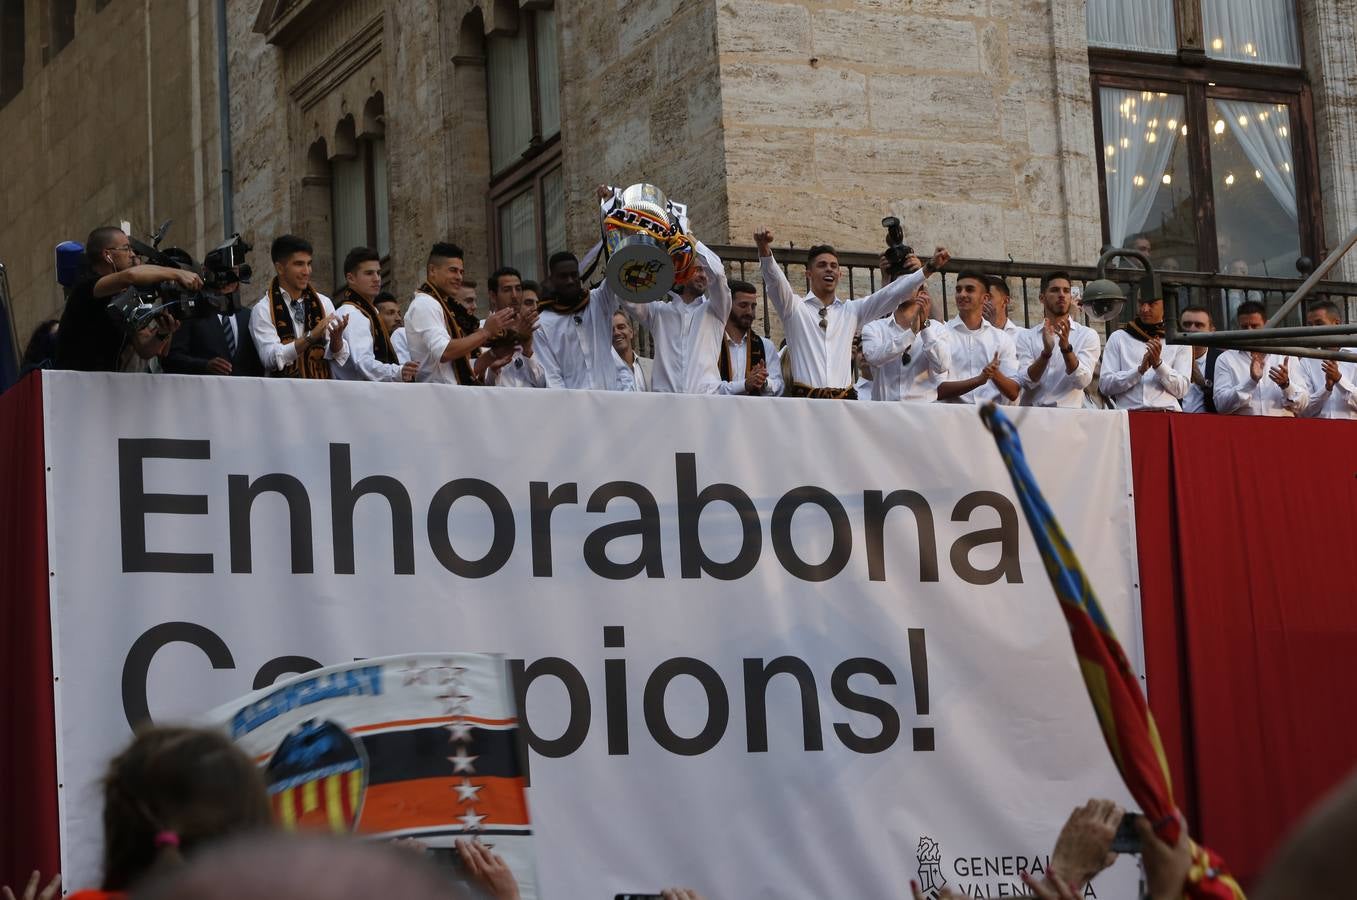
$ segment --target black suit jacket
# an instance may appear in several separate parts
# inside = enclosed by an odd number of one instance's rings
[[[250,308],[241,308],[234,312],[237,339],[235,356],[228,354],[221,318],[216,314],[183,322],[173,337],[170,350],[164,361],[164,368],[168,373],[208,375],[207,364],[214,358],[229,358],[233,367],[232,374],[240,376],[263,376],[264,372],[250,332]]]

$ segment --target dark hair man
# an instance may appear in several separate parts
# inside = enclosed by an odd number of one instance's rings
[[[386,382],[413,382],[419,365],[411,363],[401,364],[391,340],[391,335],[386,321],[377,309],[376,301],[382,286],[380,255],[373,248],[359,247],[350,250],[344,259],[345,286],[336,298],[340,303],[335,313],[346,322],[350,355],[347,364],[333,367],[335,377],[342,380]]]
[[[1214,412],[1214,399],[1211,392],[1216,361],[1222,351],[1218,348],[1210,348],[1193,346],[1192,351],[1193,360],[1190,385],[1182,403],[1183,411],[1189,413]],[[1179,330],[1191,334],[1213,332],[1215,328],[1211,315],[1205,307],[1195,305],[1182,308],[1179,315]]]
[[[520,273],[511,267],[504,267],[495,271],[489,278],[489,297],[492,311],[506,309],[514,313],[505,336],[490,350],[494,357],[484,375],[485,384],[498,386],[544,388],[546,384],[545,372],[540,362],[534,357],[533,338],[539,316],[536,301],[527,299]]]
[[[844,300],[836,296],[840,273],[838,255],[830,245],[811,246],[807,256],[807,273],[810,291],[805,297],[796,297],[783,271],[771,255],[773,232],[761,228],[754,236],[760,255],[761,274],[769,297],[783,323],[791,358],[792,379],[786,395],[797,397],[851,399],[857,396],[852,379],[852,341],[863,325],[892,312],[930,276],[951,260],[947,250],[939,246],[927,264],[912,256],[908,262],[914,271],[889,283],[864,299]]]
[[[951,365],[951,349],[946,327],[932,319],[932,300],[926,284],[921,284],[915,294],[899,305],[893,315],[870,322],[863,327],[861,335],[862,359],[872,372],[872,399],[879,401],[935,401],[938,388],[947,376]]]
[[[1187,345],[1165,345],[1164,340],[1164,304],[1162,298],[1137,297],[1137,316],[1133,321],[1115,332],[1108,338],[1103,351],[1099,388],[1103,396],[1118,409],[1136,410],[1141,409],[1178,411],[1190,384],[1192,353]]]
[[[1227,350],[1220,355],[1215,370],[1213,393],[1216,412],[1223,414],[1271,416],[1294,416],[1304,411],[1309,401],[1307,378],[1298,364],[1293,369],[1289,357],[1272,354],[1239,350]],[[1247,300],[1240,304],[1236,316],[1239,330],[1260,330],[1265,322],[1265,307],[1259,302]]]
[[[179,322],[170,315],[161,315],[154,324],[129,335],[107,310],[109,299],[131,287],[147,288],[169,281],[189,290],[201,289],[202,280],[196,273],[174,268],[141,264],[126,234],[113,225],[93,229],[86,241],[82,276],[70,292],[58,329],[56,368],[90,371],[146,371],[146,362],[164,353]]]
[[[340,321],[335,315],[331,301],[311,287],[313,247],[306,239],[284,234],[273,241],[271,255],[276,274],[263,298],[252,307],[251,332],[264,370],[271,376],[313,379],[328,379],[332,377],[330,363],[342,366],[349,359],[349,350],[344,335],[347,320]]]
[[[611,351],[613,344],[613,315],[619,303],[605,282],[587,293],[581,281],[578,259],[573,253],[561,250],[548,259],[548,277],[544,286],[547,296],[543,301],[534,350],[545,371],[549,388],[618,390],[617,371]]]
[[[535,306],[540,306],[542,294],[542,289],[538,282],[531,280],[523,280],[522,285],[524,296],[524,302],[530,302]]]
[[[479,319],[477,291],[478,283],[474,280],[464,278],[461,285],[456,293],[456,301],[469,313]]]
[[[406,333],[412,361],[419,364],[418,381],[466,385],[479,383],[490,358],[480,359],[475,356],[481,348],[504,334],[513,314],[508,310],[501,310],[491,314],[483,324],[455,299],[461,286],[464,272],[464,253],[457,245],[441,241],[432,246],[426,265],[426,281],[415,294],[406,312]]]
[[[1028,329],[1020,329],[1016,342],[1020,384],[1023,389],[1022,405],[1070,408],[1081,408],[1084,403],[1084,392],[1091,382],[1098,361],[1101,344],[1096,331],[1072,319],[1074,304],[1071,278],[1067,272],[1053,271],[1045,274],[1041,281],[1042,323]]]
[[[1315,359],[1304,359],[1302,363],[1307,380],[1310,399],[1303,414],[1308,417],[1339,419],[1357,419],[1357,363]],[[1342,325],[1342,316],[1338,305],[1329,299],[1310,304],[1306,317],[1306,324],[1313,327]]]
[[[1025,329],[1009,317],[1011,302],[1011,293],[1008,282],[1002,275],[985,275],[987,298],[983,307],[984,318],[1003,331],[1016,343],[1019,335]]]
[[[957,275],[954,297],[958,314],[947,323],[947,336],[950,343],[951,359],[948,375],[950,380],[938,386],[938,401],[981,405],[991,401],[1000,404],[1011,404],[1019,395],[1017,355],[1013,340],[1002,330],[984,319],[983,311],[988,292],[986,277],[980,273],[965,271]]]
[[[739,280],[729,281],[732,304],[717,362],[718,373],[721,379],[716,393],[727,395],[779,396],[783,391],[783,381],[779,359],[775,346],[771,341],[753,332],[752,327],[757,315],[758,290],[753,284]]]
[[[404,315],[398,300],[391,292],[381,291],[373,302],[391,337],[391,342],[398,361],[402,366],[410,361],[409,347],[404,326]]]

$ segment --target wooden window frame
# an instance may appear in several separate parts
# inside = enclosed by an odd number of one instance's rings
[[[1207,271],[1220,270],[1211,162],[1206,111],[1209,98],[1286,105],[1289,111],[1292,150],[1296,168],[1298,235],[1301,256],[1314,260],[1326,250],[1312,94],[1304,68],[1252,64],[1207,57],[1200,0],[1175,0],[1179,46],[1177,56],[1089,46],[1089,59],[1094,107],[1094,126],[1103,242],[1109,241],[1106,165],[1102,119],[1102,88],[1176,93],[1185,97],[1185,121],[1189,128],[1188,151],[1190,180],[1195,201],[1198,268]],[[1298,2],[1293,4],[1298,26],[1301,20]],[[1301,34],[1301,59],[1305,58],[1305,44]]]

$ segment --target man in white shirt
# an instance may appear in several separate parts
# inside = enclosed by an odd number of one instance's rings
[[[862,329],[861,344],[863,358],[873,373],[873,400],[882,401],[918,400],[929,401],[936,400],[938,387],[946,378],[952,360],[946,326],[931,319],[931,299],[926,285],[920,285],[915,294],[898,307],[893,315],[867,323]]]
[[[507,387],[546,388],[545,371],[533,353],[533,336],[539,315],[535,299],[527,300],[519,271],[510,267],[502,267],[491,274],[488,283],[491,310],[509,309],[515,313],[506,333],[489,351],[493,357],[484,375],[485,384]]]
[[[426,281],[415,294],[405,314],[405,328],[412,361],[419,365],[418,381],[457,385],[479,384],[485,369],[491,360],[488,354],[475,355],[485,345],[503,335],[514,314],[508,309],[490,314],[483,325],[456,300],[464,272],[463,251],[455,244],[441,242],[433,245],[426,265]]]
[[[305,239],[292,235],[283,235],[272,241],[271,256],[276,273],[265,296],[251,310],[250,331],[265,373],[270,376],[327,380],[331,378],[331,362],[342,365],[349,359],[349,350],[344,335],[348,320],[337,319],[330,299],[311,288],[313,248]]]
[[[1025,330],[1022,326],[1012,320],[1009,316],[1011,304],[1011,293],[1007,279],[998,275],[985,275],[988,298],[984,305],[983,310],[985,319],[1006,333],[1016,344],[1019,334]]]
[[[613,315],[618,309],[618,301],[605,282],[586,293],[582,285],[577,256],[567,251],[561,251],[549,257],[549,276],[544,285],[547,294],[541,305],[541,313],[535,342],[535,354],[545,370],[548,387],[574,389],[618,390],[617,371],[612,350],[613,338]]]
[[[938,401],[981,405],[991,402],[1001,405],[1011,404],[1019,395],[1017,355],[1013,340],[1001,329],[984,319],[983,310],[988,291],[986,277],[978,272],[965,271],[957,276],[954,298],[958,314],[946,324],[951,357],[947,381],[938,386]]]
[[[1164,345],[1164,306],[1162,298],[1143,298],[1137,297],[1137,318],[1123,328],[1116,331],[1108,338],[1103,350],[1099,388],[1104,397],[1117,409],[1179,411],[1179,402],[1187,395],[1192,365],[1192,351],[1187,345]]]
[[[1204,346],[1192,346],[1193,360],[1191,374],[1191,383],[1182,402],[1183,411],[1189,413],[1214,412],[1214,398],[1211,393],[1216,361],[1222,351],[1218,348],[1208,348]],[[1179,330],[1186,333],[1209,333],[1215,330],[1213,321],[1208,310],[1201,306],[1187,306],[1179,312]]]
[[[699,241],[694,241],[697,264],[689,281],[663,300],[650,303],[622,303],[631,317],[650,331],[654,344],[654,356],[649,390],[659,392],[684,393],[716,393],[721,380],[717,371],[717,356],[731,308],[731,296],[721,260]]]
[[[636,353],[634,349],[634,331],[628,317],[619,310],[613,315],[613,334],[612,349],[617,381],[617,390],[623,391],[646,392],[652,390],[651,374],[653,370],[653,360]]]
[[[1304,411],[1309,400],[1307,379],[1300,365],[1292,366],[1292,361],[1286,356],[1239,350],[1227,350],[1217,359],[1213,389],[1216,413],[1223,414],[1269,416],[1280,417],[1297,415]],[[1257,330],[1263,328],[1265,321],[1265,307],[1259,302],[1249,300],[1240,304],[1237,315],[1238,328],[1242,330]]]
[[[826,244],[811,247],[807,255],[807,276],[811,291],[802,298],[795,295],[784,273],[771,254],[773,232],[763,228],[754,235],[759,248],[761,273],[767,293],[782,321],[791,358],[791,381],[786,388],[786,396],[852,400],[856,393],[852,378],[852,341],[865,324],[890,313],[929,276],[947,264],[951,256],[945,248],[939,246],[927,264],[912,255],[907,262],[915,271],[886,285],[866,298],[846,301],[835,296],[840,274],[837,252]]]
[[[757,315],[757,288],[749,282],[736,280],[728,283],[732,299],[731,311],[718,352],[718,374],[721,380],[716,393],[726,395],[779,396],[784,389],[779,356],[771,341],[753,332],[752,327]]]
[[[1301,360],[1307,377],[1310,398],[1303,415],[1307,417],[1341,419],[1357,419],[1357,363],[1315,359]],[[1335,302],[1324,300],[1311,305],[1307,311],[1306,324],[1312,327],[1330,326],[1342,324],[1340,310]]]
[[[392,345],[387,323],[377,310],[376,301],[381,291],[380,255],[374,249],[361,247],[350,250],[344,261],[345,287],[336,298],[338,304],[336,316],[345,320],[349,359],[344,365],[331,362],[332,375],[339,380],[390,382],[412,382],[418,371],[418,364],[401,364]]]
[[[1080,408],[1084,405],[1084,390],[1091,382],[1099,358],[1100,342],[1095,330],[1073,320],[1070,314],[1074,306],[1071,277],[1065,271],[1053,271],[1042,277],[1040,301],[1044,311],[1042,322],[1032,328],[1020,330],[1016,343],[1021,389],[1021,406]]]

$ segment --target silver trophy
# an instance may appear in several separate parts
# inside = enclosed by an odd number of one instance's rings
[[[659,188],[650,184],[636,184],[619,191],[614,189],[613,198],[603,201],[603,251],[606,260],[605,277],[608,286],[619,299],[630,302],[652,302],[663,298],[675,287],[687,282],[695,266],[694,243],[687,233],[686,206],[671,202]]]

